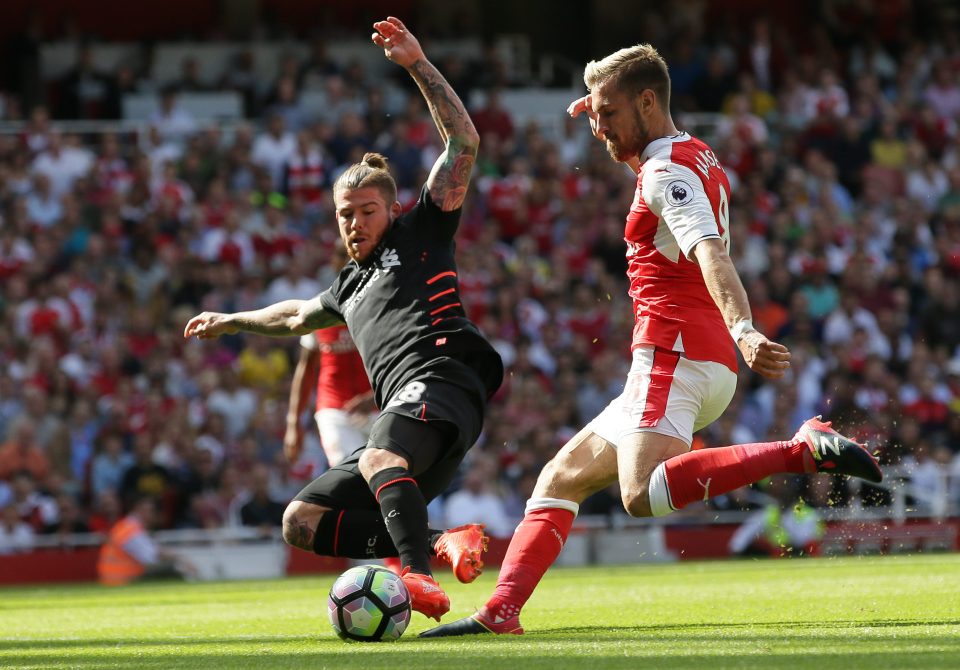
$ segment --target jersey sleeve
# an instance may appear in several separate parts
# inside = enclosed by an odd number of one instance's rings
[[[688,167],[663,161],[648,161],[644,168],[642,191],[645,202],[652,212],[661,217],[675,238],[683,256],[689,259],[690,253],[697,242],[707,238],[721,238],[718,222],[709,198],[700,179]]]
[[[453,239],[459,224],[462,209],[445,212],[433,200],[425,184],[421,192],[420,197],[414,208],[408,214],[408,220],[418,231],[440,241],[449,241]]]
[[[339,278],[332,286],[317,296],[323,309],[335,315],[341,321],[345,321],[335,292],[339,282]],[[308,336],[313,338],[313,333]],[[300,344],[303,345],[303,339]]]

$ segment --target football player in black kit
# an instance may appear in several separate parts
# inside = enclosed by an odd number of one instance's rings
[[[479,524],[442,531],[429,530],[426,504],[446,489],[465,454],[480,434],[486,403],[502,382],[503,368],[501,358],[466,316],[460,300],[454,253],[454,236],[478,147],[479,137],[461,101],[437,69],[427,60],[418,41],[397,18],[374,23],[373,42],[384,49],[387,57],[407,70],[419,86],[445,145],[413,209],[402,214],[395,183],[382,156],[370,153],[340,176],[333,188],[339,230],[351,260],[328,290],[310,300],[287,300],[259,310],[229,314],[205,312],[188,321],[183,335],[207,339],[241,331],[272,336],[298,335],[345,322],[360,352],[382,413],[372,429],[368,444],[306,486],[287,507],[283,522],[283,537],[291,545],[323,555],[363,558],[399,556],[414,609],[437,620],[449,610],[449,599],[432,577],[428,559],[434,554],[450,562],[459,581],[470,582],[479,574],[487,540]]]

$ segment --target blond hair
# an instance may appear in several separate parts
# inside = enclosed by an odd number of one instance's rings
[[[397,199],[397,188],[396,183],[387,167],[387,159],[380,154],[371,152],[364,155],[361,163],[354,164],[343,172],[336,181],[333,187],[334,194],[342,190],[350,190],[368,187],[375,187],[379,189],[384,197],[389,208]]]
[[[588,89],[592,90],[601,85],[610,84],[617,90],[631,97],[638,95],[647,88],[654,91],[661,109],[668,112],[670,101],[670,77],[666,63],[655,47],[649,44],[639,44],[615,52],[598,61],[589,61],[584,72],[584,81]]]

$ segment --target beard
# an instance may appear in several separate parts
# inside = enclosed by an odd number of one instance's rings
[[[624,162],[630,158],[630,154],[625,150],[624,146],[617,141],[609,139],[609,136],[606,142],[606,149],[613,160],[619,162]]]
[[[634,126],[633,131],[629,137],[611,136],[607,133],[606,148],[610,156],[617,162],[624,162],[633,157],[639,157],[650,141],[648,124],[644,122],[639,113],[634,109]]]
[[[385,228],[381,229],[377,232],[369,228],[360,234],[353,233],[346,236],[341,235],[347,255],[353,260],[358,263],[362,263],[366,262],[378,247],[393,221],[391,218],[388,222]],[[353,246],[359,241],[359,246]]]
[[[369,250],[366,254],[359,247],[355,247],[353,243],[354,240],[349,239],[344,242],[347,256],[358,263],[364,262],[369,254]]]

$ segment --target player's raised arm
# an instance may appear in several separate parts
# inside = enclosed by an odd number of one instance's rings
[[[304,334],[341,323],[339,316],[324,308],[320,295],[310,300],[289,300],[279,302],[259,310],[231,313],[204,312],[192,318],[187,324],[184,331],[184,338],[195,336],[201,339],[214,339],[222,335],[234,334],[242,331],[256,334],[279,337]]]
[[[774,379],[782,377],[789,366],[790,353],[784,345],[773,342],[753,327],[748,297],[722,239],[711,238],[698,241],[692,252],[700,266],[707,288],[718,307],[731,334],[750,369],[767,378]]]
[[[374,27],[377,32],[372,35],[373,42],[383,48],[388,58],[406,69],[417,83],[429,107],[432,117],[445,144],[445,150],[437,160],[428,178],[427,185],[431,197],[443,211],[453,211],[462,207],[479,145],[479,136],[463,104],[450,85],[432,63],[428,61],[418,41],[399,19],[389,16],[385,21],[375,22]]]

